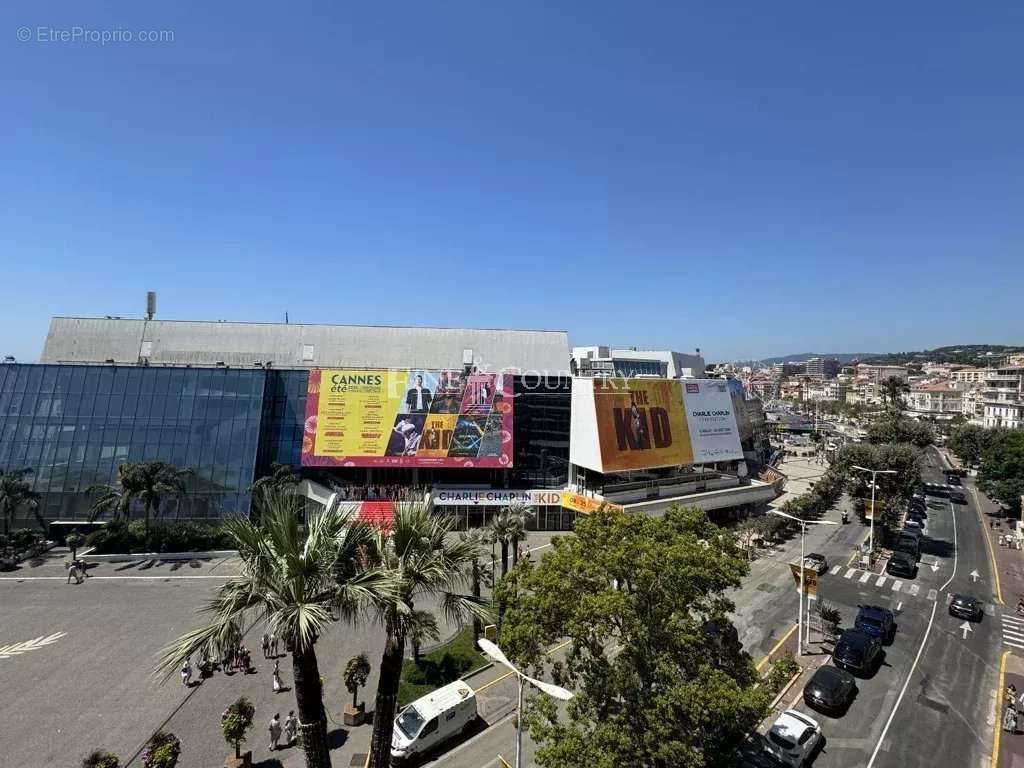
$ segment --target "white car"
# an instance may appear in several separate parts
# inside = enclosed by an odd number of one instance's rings
[[[809,764],[811,757],[816,753],[824,738],[819,724],[812,718],[798,711],[790,709],[783,712],[768,731],[766,746],[771,753],[793,768],[800,768]]]

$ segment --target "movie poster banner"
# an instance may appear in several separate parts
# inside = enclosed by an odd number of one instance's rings
[[[603,472],[622,471],[663,466],[693,464],[689,431],[677,380],[651,379],[622,379],[598,378],[593,381],[594,399]]]
[[[697,463],[709,463],[743,458],[736,412],[728,381],[720,379],[681,380],[684,403],[692,448],[693,461]]]
[[[346,466],[469,467],[502,468],[513,466],[513,377],[490,373],[467,374],[460,370],[317,369],[309,371],[306,415],[302,447],[303,466]]]

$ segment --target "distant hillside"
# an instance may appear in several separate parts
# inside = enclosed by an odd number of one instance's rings
[[[773,365],[778,363],[802,362],[814,357],[827,357],[836,358],[842,363],[858,362],[878,364],[907,365],[926,362],[952,363],[983,366],[987,364],[998,364],[1007,354],[1024,352],[1024,345],[1011,346],[1001,345],[974,344],[945,346],[929,350],[892,353],[817,353],[811,352],[766,358],[756,361],[743,361],[747,364],[756,364]]]
[[[864,357],[861,361],[871,363],[905,365],[925,362],[952,363],[983,366],[989,363],[996,364],[1002,358],[1011,353],[1024,352],[1024,346],[990,345],[962,345],[946,346],[928,350],[912,352],[891,353]]]
[[[868,358],[876,358],[880,356],[880,353],[822,353],[808,352],[810,353],[793,354],[777,357],[765,358],[758,362],[770,365],[780,363],[803,362],[813,357],[832,358],[836,358],[842,363],[847,363],[854,360],[863,361]]]

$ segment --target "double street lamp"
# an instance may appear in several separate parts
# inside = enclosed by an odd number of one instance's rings
[[[805,562],[805,534],[807,525],[837,525],[832,521],[808,521],[773,508],[769,513],[789,519],[799,523],[801,527],[801,547],[799,564],[800,570],[799,591],[798,626],[798,656],[803,656],[804,630],[804,602],[805,588],[804,584]],[[807,641],[809,643],[810,623],[808,618],[807,627]]]
[[[521,768],[522,762],[522,716],[524,684],[529,683],[556,699],[563,701],[567,701],[573,697],[573,693],[561,687],[527,676],[510,661],[496,644],[485,638],[480,638],[477,642],[483,653],[493,661],[508,668],[517,676],[518,684],[518,691],[516,739],[516,747],[515,768]]]
[[[854,465],[851,469],[871,474],[871,511],[870,522],[869,545],[869,553],[874,553],[873,538],[874,519],[876,514],[875,500],[876,482],[876,476],[880,474],[897,474],[896,470],[876,470]]]

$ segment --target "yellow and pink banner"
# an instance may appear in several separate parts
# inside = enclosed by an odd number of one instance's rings
[[[302,448],[302,464],[308,466],[512,467],[513,454],[513,377],[494,373],[466,373],[460,370],[316,369],[309,372],[306,416]]]

